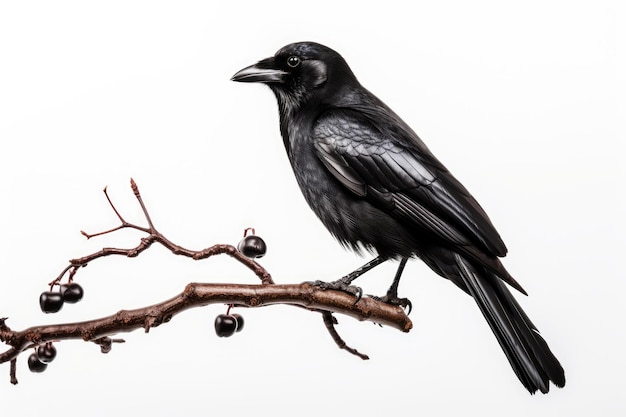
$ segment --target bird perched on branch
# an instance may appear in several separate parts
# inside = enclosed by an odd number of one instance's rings
[[[278,101],[282,138],[297,181],[308,204],[335,238],[342,244],[358,252],[364,249],[378,255],[375,259],[337,281],[318,285],[355,292],[351,283],[358,276],[387,260],[400,260],[399,268],[384,301],[410,307],[408,300],[397,296],[398,283],[407,259],[417,256],[439,275],[448,279],[474,298],[519,379],[529,392],[548,393],[550,380],[559,388],[565,385],[564,370],[538,331],[508,289],[507,284],[526,295],[524,290],[506,270],[499,259],[507,253],[505,245],[483,209],[464,187],[430,151],[414,131],[385,104],[361,85],[342,56],[330,48],[310,41],[286,45],[273,56],[241,70],[232,77],[234,81],[264,83],[270,87]]]

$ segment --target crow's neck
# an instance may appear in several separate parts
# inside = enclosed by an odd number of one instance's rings
[[[331,108],[342,107],[351,107],[356,103],[355,99],[357,90],[349,84],[331,86],[322,93],[315,91],[298,90],[289,92],[277,87],[272,88],[278,102],[280,118],[280,130],[286,150],[291,159],[295,140],[301,139],[310,132],[315,122],[322,113]]]
[[[291,160],[294,142],[303,135],[311,128],[314,121],[321,110],[320,104],[314,104],[307,100],[299,100],[293,96],[275,91],[278,101],[280,121],[280,129],[286,151]]]

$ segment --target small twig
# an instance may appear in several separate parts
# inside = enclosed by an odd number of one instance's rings
[[[261,280],[262,284],[270,284],[274,283],[268,271],[255,261],[243,255],[232,245],[219,244],[200,250],[193,250],[187,249],[172,242],[156,229],[152,221],[147,208],[142,198],[138,186],[131,177],[131,187],[144,215],[149,227],[143,227],[126,221],[117,209],[108,194],[107,187],[102,190],[108,202],[121,224],[105,231],[91,234],[84,231],[80,231],[87,239],[115,232],[125,228],[130,228],[149,234],[141,239],[139,244],[133,248],[104,248],[99,251],[80,258],[71,259],[68,266],[49,284],[51,288],[60,283],[69,270],[70,275],[68,281],[72,280],[78,268],[86,266],[90,262],[99,258],[114,255],[120,255],[132,258],[146,250],[155,242],[160,244],[176,255],[186,256],[196,260],[204,259],[215,255],[226,254],[237,260],[253,272]]]
[[[131,177],[130,181],[132,190],[140,205],[144,215],[148,223],[149,227],[151,231],[156,231],[154,227],[151,219],[147,209],[140,194],[138,187],[135,181]]]
[[[101,348],[101,352],[104,354],[108,353],[111,351],[113,342],[114,343],[125,343],[125,339],[113,339],[107,336],[92,340],[92,342],[100,346]]]
[[[127,224],[128,224],[116,208],[109,196],[107,190],[107,186],[104,187],[103,192],[109,204],[118,218],[122,224],[122,225]],[[131,189],[133,186],[134,182],[131,177]],[[136,183],[135,186],[136,188]]]
[[[68,281],[72,280],[76,272],[76,270],[82,265],[74,265],[70,263],[67,267],[63,269],[59,275],[52,281],[47,284],[51,287],[50,288],[52,292],[54,286],[59,284],[63,277],[67,272],[71,270],[70,275],[69,273]]]
[[[82,234],[88,239],[99,236],[111,233],[124,228],[133,228],[142,231],[146,233],[151,233],[151,229],[146,228],[135,225],[128,222],[124,219],[113,203],[108,193],[106,185],[103,191],[110,206],[120,221],[121,225],[105,231],[93,234],[89,234],[81,230],[81,234]],[[136,184],[131,177],[131,187],[136,197],[140,198],[140,196],[138,197],[139,192]],[[142,201],[140,201],[140,204],[144,213],[149,221],[149,216],[144,205]],[[150,220],[148,224],[151,224]]]
[[[337,320],[330,311],[321,311],[324,323],[328,331],[335,342],[339,348],[345,350],[350,353],[364,360],[368,360],[369,356],[365,354],[359,352],[355,349],[348,346],[344,340],[339,335],[335,328],[335,324],[338,324]]]
[[[16,366],[17,360],[16,358],[12,358],[10,362],[10,383],[14,385],[18,384],[18,381],[16,375]]]

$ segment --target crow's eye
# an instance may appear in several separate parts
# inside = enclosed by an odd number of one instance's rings
[[[297,67],[300,63],[301,62],[299,57],[295,56],[291,56],[287,59],[287,63],[289,67],[293,68]]]

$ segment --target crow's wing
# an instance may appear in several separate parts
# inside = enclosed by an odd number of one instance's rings
[[[410,129],[388,129],[393,123],[378,122],[358,111],[343,109],[334,109],[324,113],[318,118],[314,127],[315,146],[318,156],[330,173],[355,195],[367,199],[411,227],[431,233],[437,238],[454,247],[473,247],[488,256],[505,256],[506,247],[485,212],[470,194],[430,152]],[[402,135],[411,137],[397,137]]]

